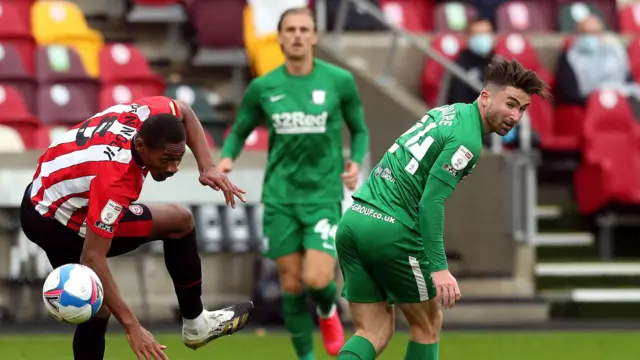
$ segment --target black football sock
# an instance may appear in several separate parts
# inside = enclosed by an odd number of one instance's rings
[[[169,239],[163,240],[164,255],[166,267],[173,281],[176,294],[182,317],[186,319],[194,319],[200,315],[203,311],[203,307],[201,299],[202,291],[202,271],[200,258],[198,252],[195,229],[187,235],[179,239]]]
[[[105,351],[105,337],[109,320],[104,318],[94,317],[88,321],[77,325],[76,328],[73,340],[73,351],[75,360],[103,360]]]

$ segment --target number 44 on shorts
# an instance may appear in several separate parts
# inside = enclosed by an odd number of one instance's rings
[[[321,219],[315,226],[314,229],[314,233],[318,233],[323,241],[323,247],[329,249],[335,249],[335,238],[337,229],[337,225],[330,225],[328,218]]]

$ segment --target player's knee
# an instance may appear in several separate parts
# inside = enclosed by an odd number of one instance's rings
[[[172,236],[179,238],[185,236],[192,232],[195,226],[195,221],[192,212],[187,208],[183,206],[174,204],[170,204],[166,210],[171,213],[170,219],[173,223],[172,229],[173,227]]]
[[[301,276],[301,270],[291,267],[285,269],[281,268],[279,269],[281,286],[282,291],[289,293],[294,294],[300,293],[304,291],[304,287]]]
[[[329,269],[316,268],[314,269],[306,270],[302,276],[302,280],[305,286],[314,289],[321,289],[327,286],[334,279],[334,275],[333,268]]]

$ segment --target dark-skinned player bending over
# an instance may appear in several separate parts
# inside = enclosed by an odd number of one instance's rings
[[[178,205],[136,204],[147,173],[156,181],[163,181],[175,174],[188,146],[197,160],[200,184],[223,192],[228,205],[235,207],[235,197],[243,201],[244,191],[235,186],[214,165],[202,126],[190,107],[182,102],[165,97],[147,97],[128,104],[115,105],[99,113],[60,136],[39,158],[33,181],[27,186],[21,207],[21,223],[25,235],[45,251],[53,268],[69,263],[82,263],[93,269],[101,280],[104,288],[104,303],[96,317],[77,326],[73,341],[74,359],[79,360],[98,360],[104,357],[106,331],[109,317],[112,313],[125,329],[127,339],[138,359],[167,359],[162,347],[140,323],[120,295],[107,263],[107,258],[127,253],[150,241],[163,240],[166,267],[173,281],[183,321],[182,339],[186,346],[195,349],[218,337],[240,330],[246,323],[252,303],[244,302],[216,311],[205,310],[201,301],[202,287],[202,269],[197,247],[193,216],[188,209]]]

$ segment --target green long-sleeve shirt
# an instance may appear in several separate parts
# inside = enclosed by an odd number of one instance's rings
[[[313,72],[304,76],[293,76],[288,73],[284,65],[261,77],[254,79],[249,86],[241,104],[234,126],[223,146],[222,157],[236,158],[241,152],[245,139],[258,126],[265,121],[269,130],[269,141],[268,160],[263,186],[262,201],[266,203],[312,203],[339,202],[344,198],[341,174],[344,170],[344,161],[342,153],[342,130],[344,121],[351,132],[351,160],[360,165],[369,147],[369,135],[356,85],[352,75],[346,70],[315,58]]]
[[[447,105],[431,110],[419,121],[397,139],[360,189],[354,194],[354,198],[370,203],[394,217],[403,224],[419,233],[423,240],[431,272],[447,269],[447,264],[443,241],[444,225],[444,204],[459,182],[471,172],[482,150],[482,123],[477,101],[472,104],[461,104]]]

